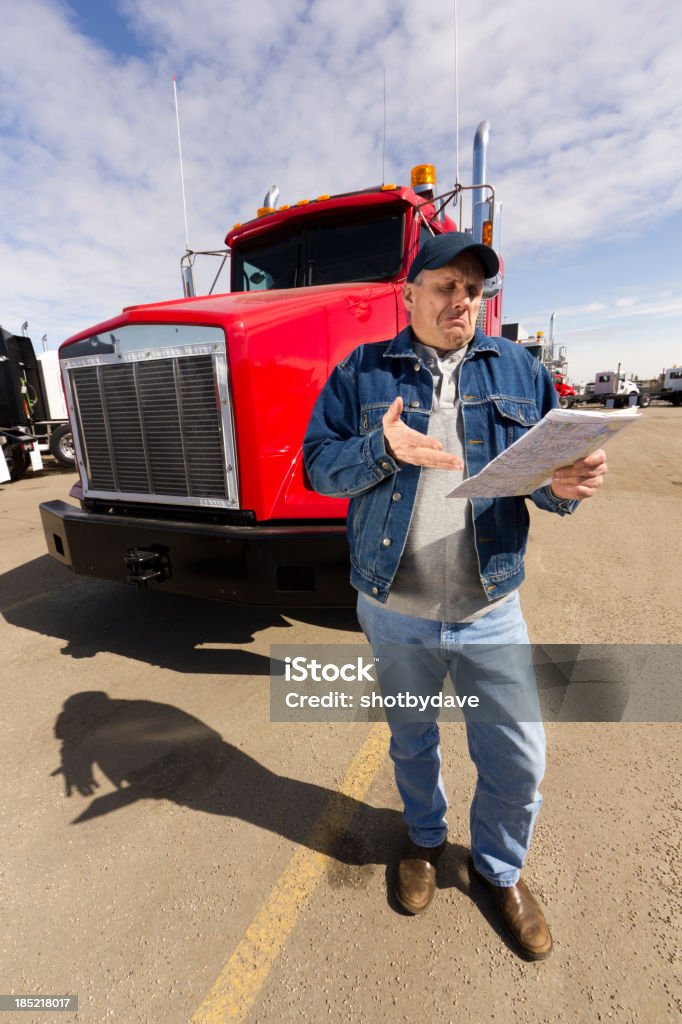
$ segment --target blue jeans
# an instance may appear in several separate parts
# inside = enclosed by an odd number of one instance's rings
[[[493,883],[509,887],[517,882],[526,857],[542,799],[538,789],[545,768],[545,739],[528,635],[517,592],[507,602],[472,623],[439,622],[398,614],[361,594],[358,599],[358,618],[377,659],[377,676],[382,695],[410,687],[410,680],[416,681],[415,693],[438,695],[448,671],[458,697],[475,689],[481,703],[497,710],[491,715],[463,706],[469,753],[478,773],[470,814],[471,851],[476,869]],[[420,846],[436,847],[447,837],[447,804],[441,771],[440,737],[436,710],[430,710],[417,721],[414,714],[387,715],[391,732],[390,752],[410,838]],[[486,645],[478,654],[468,645]],[[526,721],[516,720],[521,707]]]

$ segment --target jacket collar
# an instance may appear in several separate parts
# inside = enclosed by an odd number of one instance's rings
[[[391,340],[383,354],[384,357],[408,358],[414,359],[416,355],[413,345],[413,341],[417,340],[414,335],[411,326],[408,325]],[[496,355],[500,354],[498,339],[486,336],[478,327],[465,358],[470,359],[475,353],[489,351]]]

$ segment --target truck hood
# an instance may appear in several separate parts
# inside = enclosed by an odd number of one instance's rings
[[[227,369],[239,478],[240,508],[253,511],[259,521],[313,518],[344,518],[347,503],[314,494],[305,476],[301,456],[302,441],[315,400],[333,368],[359,344],[391,339],[405,323],[405,312],[399,297],[399,284],[391,283],[354,283],[252,293],[232,293],[129,307],[117,317],[84,331],[65,342],[59,353],[68,360],[70,345],[98,334],[103,342],[108,334],[130,325],[177,325],[218,327],[225,334]]]
[[[384,296],[396,294],[402,287],[403,281],[383,283],[360,282],[246,293],[226,293],[210,296],[200,296],[125,307],[120,314],[92,326],[68,338],[60,348],[94,334],[102,333],[128,323],[172,323],[219,324],[227,327],[230,323],[244,321],[254,324],[267,320],[272,323],[273,317],[285,319],[298,316],[305,310],[310,312],[323,309],[331,302],[336,306],[346,300],[347,305],[356,307],[361,319],[364,304],[371,304]]]

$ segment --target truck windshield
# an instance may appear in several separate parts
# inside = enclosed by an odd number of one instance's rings
[[[235,248],[232,261],[232,291],[248,291],[288,288],[359,281],[382,281],[394,278],[400,270],[403,252],[403,212],[385,211],[361,214],[356,211],[285,225],[260,238],[239,243]]]

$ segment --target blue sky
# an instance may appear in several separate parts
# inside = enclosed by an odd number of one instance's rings
[[[269,184],[278,183],[283,201],[365,187],[381,180],[383,68],[387,76],[387,180],[406,183],[412,164],[434,161],[443,187],[455,181],[453,0],[418,3],[372,0],[350,7],[333,0],[251,0],[25,0],[4,10],[0,62],[0,324],[16,332],[27,318],[34,341],[47,333],[51,345],[130,304],[179,295],[179,261],[184,245],[171,75],[178,75],[191,245],[196,248],[220,248],[228,227],[253,215]],[[502,250],[506,260],[505,319],[547,332],[551,313],[556,311],[559,341],[568,348],[569,374],[578,381],[617,364],[646,378],[682,360],[682,7],[657,0],[644,5],[626,0],[574,0],[570,5],[521,0],[481,4],[459,0],[460,179],[471,181],[471,145],[476,124],[485,117],[492,125],[489,176],[502,203]],[[213,266],[199,271],[199,284],[208,287]]]
[[[126,15],[124,6],[114,0],[64,0],[61,6],[64,13],[71,21],[75,29],[96,44],[110,52],[114,57],[123,60],[132,57],[144,57],[148,48],[144,39],[133,30],[131,19]]]

